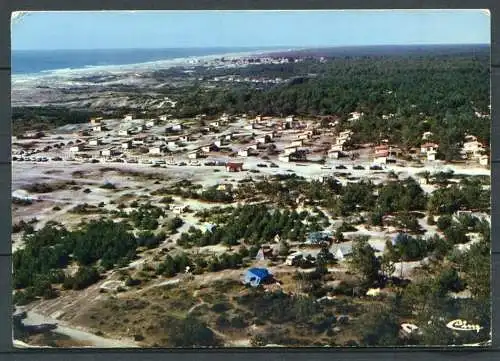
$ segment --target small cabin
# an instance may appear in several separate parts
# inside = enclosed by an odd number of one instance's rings
[[[226,170],[229,172],[238,172],[243,170],[243,163],[238,163],[230,162],[226,164]]]

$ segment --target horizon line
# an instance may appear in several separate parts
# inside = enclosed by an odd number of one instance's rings
[[[264,50],[268,49],[285,50],[298,50],[321,49],[344,48],[356,48],[379,47],[407,47],[430,46],[491,46],[491,42],[489,43],[425,43],[403,44],[368,44],[346,45],[310,45],[306,46],[294,45],[285,46],[287,45],[253,46],[205,46],[169,47],[149,47],[139,48],[135,47],[101,48],[64,48],[42,49],[27,49],[23,48],[19,49],[11,49],[11,52],[16,51],[87,51],[110,50],[145,50],[188,49],[245,49]]]

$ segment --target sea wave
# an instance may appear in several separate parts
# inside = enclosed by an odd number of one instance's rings
[[[53,78],[97,75],[126,73],[136,71],[151,71],[169,68],[179,66],[202,65],[214,60],[222,58],[237,59],[253,56],[263,56],[267,54],[292,51],[297,49],[291,49],[286,49],[260,50],[243,52],[223,53],[198,56],[192,56],[153,61],[137,63],[114,65],[89,65],[79,68],[67,68],[44,70],[38,73],[22,74],[12,74],[12,80],[22,82],[36,79],[47,78]]]

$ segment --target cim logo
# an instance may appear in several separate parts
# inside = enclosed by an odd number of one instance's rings
[[[453,330],[462,331],[475,331],[478,333],[483,328],[479,325],[476,325],[470,324],[466,321],[458,319],[456,320],[451,321],[445,326],[448,328]]]

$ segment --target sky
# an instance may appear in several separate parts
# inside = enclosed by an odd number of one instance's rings
[[[12,50],[21,50],[152,48],[233,47],[305,47],[379,45],[444,44],[490,44],[490,16],[486,10],[453,10],[323,11],[107,11],[77,12],[31,12],[14,20],[11,25]]]

